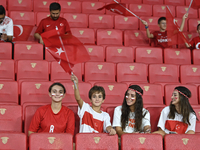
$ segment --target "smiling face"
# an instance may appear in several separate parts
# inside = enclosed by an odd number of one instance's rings
[[[90,100],[93,106],[98,107],[100,107],[103,102],[104,102],[103,95],[101,92],[97,93],[99,92],[94,92],[96,93],[93,93]]]
[[[158,25],[162,31],[165,31],[167,26],[167,24],[166,20],[164,20],[160,21],[160,23]]]
[[[177,90],[174,90],[171,98],[172,100],[172,104],[174,105],[178,105],[180,100],[179,98],[179,94]]]
[[[126,96],[126,102],[128,106],[131,106],[135,104],[136,100],[136,92],[132,90],[128,90]]]
[[[57,102],[61,102],[65,95],[64,93],[64,89],[62,87],[58,85],[54,85],[52,88],[50,93],[49,94],[49,95],[52,99],[52,101]]]

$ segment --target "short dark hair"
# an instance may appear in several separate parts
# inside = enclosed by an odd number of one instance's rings
[[[158,23],[159,25],[162,20],[166,20],[166,17],[160,17],[158,20]]]
[[[104,100],[105,98],[105,91],[103,87],[101,86],[96,86],[96,85],[92,87],[89,92],[89,99],[91,99],[92,95],[97,92],[100,93],[102,93],[103,97]]]
[[[199,29],[200,25],[199,23],[197,26],[197,31]]]
[[[64,95],[66,93],[66,89],[65,89],[64,85],[60,84],[62,83],[56,82],[52,84],[49,88],[49,93],[51,93],[52,87],[56,85],[61,86],[63,88],[64,92]]]
[[[51,3],[49,7],[50,11],[53,10],[61,10],[61,7],[59,3],[55,2],[54,2],[52,3]]]
[[[1,4],[0,7],[0,15],[5,15],[6,13],[5,14],[5,9]]]

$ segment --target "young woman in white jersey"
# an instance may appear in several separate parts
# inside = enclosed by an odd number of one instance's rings
[[[172,100],[170,106],[165,107],[162,111],[160,117],[158,124],[158,131],[154,132],[155,133],[161,134],[163,137],[167,134],[195,134],[196,119],[197,119],[196,115],[194,111],[189,102],[189,98],[191,97],[191,93],[190,90],[185,87],[181,86],[177,86],[179,87],[175,87],[175,88],[172,95]]]

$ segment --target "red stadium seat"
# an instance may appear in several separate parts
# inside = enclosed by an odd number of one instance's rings
[[[163,4],[163,0],[143,0],[143,4],[151,4],[149,5],[158,4]]]
[[[192,52],[193,64],[198,65],[200,65],[200,53],[199,49],[194,49]]]
[[[127,46],[149,46],[149,40],[146,35],[146,31],[132,30],[125,30],[124,33],[124,45]]]
[[[100,62],[98,61],[103,62],[105,59],[105,51],[103,46],[91,45],[84,45],[87,50],[89,55],[90,55],[90,60],[88,61],[97,61]]]
[[[103,28],[107,29],[111,28],[112,30],[114,26],[114,20],[113,15],[102,15],[96,14],[93,14],[89,15],[89,28],[93,28],[97,29],[98,28],[103,29]]]
[[[189,49],[179,49],[165,48],[164,51],[164,63],[167,64],[175,64],[179,65],[186,64],[191,64],[191,53]]]
[[[45,18],[50,16],[50,13],[48,12],[36,12],[36,26],[39,26],[40,21]]]
[[[190,41],[195,37],[200,35],[196,32],[183,32],[183,33],[188,41]],[[178,44],[178,48],[187,48],[185,45],[185,43],[181,43],[183,44]]]
[[[105,99],[104,104],[110,104],[121,105],[124,99],[124,95],[128,87],[127,84],[123,83],[106,83],[98,82],[100,83],[95,83],[95,85],[102,86],[105,90],[106,95]]]
[[[105,4],[104,2],[99,2],[95,1],[91,2],[85,1],[87,2],[82,2],[82,13],[86,14],[84,13],[91,14],[105,14],[105,9],[104,9],[100,11],[96,9],[103,7]]]
[[[7,42],[3,43],[0,43],[0,48],[1,46],[0,53],[0,59],[12,59],[12,44]]]
[[[198,148],[199,146],[199,141],[200,135],[190,134],[169,134],[164,137],[164,149],[167,150],[175,150],[179,149],[184,150],[196,150],[200,148]],[[172,144],[172,143],[176,143],[177,144]]]
[[[137,47],[135,50],[136,58],[135,56],[136,60],[135,61],[139,63],[145,63],[149,64],[154,63],[163,63],[163,54],[162,50],[163,52],[162,48],[146,47]]]
[[[19,101],[18,103],[18,83],[15,81],[0,81],[0,104],[14,104],[18,105]]]
[[[51,97],[50,99],[48,92],[49,94],[48,90],[51,84],[53,84],[53,82],[49,81],[38,81],[40,82],[34,81],[25,81],[21,83],[21,105],[24,105],[26,103],[51,103]]]
[[[83,28],[71,28],[71,30],[72,34],[76,37],[84,44],[95,44],[95,33],[93,29]]]
[[[97,45],[122,45],[123,41],[123,32],[121,30],[113,29],[98,29],[97,32]]]
[[[126,30],[129,29],[134,30],[138,30],[139,26],[138,18],[130,16],[124,17],[126,16],[116,15],[115,16],[114,21],[115,23],[114,28],[117,29],[122,29]]]
[[[86,14],[81,14],[81,13],[79,14],[75,13],[77,14],[73,13],[64,13],[64,17],[68,22],[70,27],[72,27],[79,28],[77,27],[83,28],[87,28],[88,26],[88,15]]]
[[[136,14],[136,15],[141,16],[152,16],[152,5],[144,4],[139,4],[141,5],[135,4],[129,4],[129,10]]]
[[[30,25],[34,26],[35,25],[35,21],[34,12],[22,11],[11,11],[10,14],[10,18],[12,18],[14,24],[17,25]]]
[[[114,46],[110,46],[106,47],[106,62],[111,62],[115,63],[124,62],[134,62],[134,51],[132,47],[115,46]]]
[[[152,31],[159,30],[158,23],[158,21],[159,17],[141,17],[141,19],[146,21],[147,22],[149,26],[149,30]],[[145,30],[146,31],[144,24],[141,22],[140,23],[140,30]]]
[[[28,44],[19,43],[15,43],[14,46],[14,58],[15,62],[17,60],[24,59],[22,60],[26,59],[30,60],[31,59],[39,60],[43,60],[43,45],[38,43]]]
[[[71,81],[71,76],[70,74],[65,72],[63,68],[59,65],[57,61],[55,61],[51,63],[51,81],[55,81],[56,80],[60,81],[65,80]],[[73,69],[72,67],[73,72],[77,77],[80,80],[78,81],[82,81],[82,67],[81,63],[74,65]]]
[[[176,16],[180,18],[182,18],[185,13],[187,13],[188,7],[189,6],[176,6]],[[191,8],[189,12],[188,18],[196,18],[194,19],[198,18],[198,14],[197,9],[195,9]]]
[[[109,82],[115,82],[115,71],[116,73],[115,65],[114,63],[104,62],[86,62],[85,65],[85,82],[92,81],[96,81],[96,82],[100,81]]]
[[[190,104],[193,105],[198,105],[198,92],[197,87],[196,85],[188,84],[180,84],[182,85],[178,84],[168,84],[166,85],[165,86],[165,103],[166,105],[170,105],[171,101],[171,97],[175,87],[179,86],[183,86],[187,88],[191,91],[192,95],[190,99],[189,100]]]
[[[180,68],[180,80],[182,84],[191,83],[200,83],[200,65],[181,65]]]
[[[152,83],[159,82],[163,83],[167,82],[178,83],[179,81],[179,67],[178,65],[168,64],[150,64],[149,67],[149,82]]]
[[[76,149],[78,150],[82,150],[97,149],[101,149],[117,150],[118,148],[118,135],[110,136],[106,133],[97,133],[99,134],[93,133],[80,133],[76,135]],[[85,140],[86,139],[88,140]]]
[[[113,2],[113,0],[97,0],[101,2],[109,3]],[[86,0],[86,1],[87,1],[88,0]]]
[[[193,107],[193,109],[195,112],[198,119],[196,122],[196,126],[195,133],[200,133],[200,108],[198,105],[197,107]]]
[[[184,6],[185,4],[185,0],[163,0],[165,5],[171,5],[180,6]]]
[[[2,0],[0,1],[0,5],[1,5],[6,9],[4,10],[8,10],[7,7],[7,0]],[[7,13],[6,14],[7,16]]]
[[[147,82],[147,78],[148,74],[147,70],[147,66],[146,64],[138,63],[118,63],[117,66],[117,82],[143,82],[143,83]]]
[[[42,11],[46,12],[49,12],[49,7],[51,3],[56,1],[58,0],[49,0],[45,1],[41,0],[43,1],[39,0],[35,0],[33,1],[34,5],[33,3],[34,7],[34,10],[33,8],[34,12],[44,12]]]
[[[27,150],[26,137],[27,136],[23,133],[0,133],[0,137],[1,141],[0,143],[0,147],[2,150],[15,149],[23,150]]]
[[[21,106],[17,105],[0,105],[0,132],[22,132],[22,110]]]
[[[8,11],[22,11],[20,10],[27,11],[32,11],[33,9],[33,1],[31,0],[8,0]]]
[[[64,13],[81,13],[81,2],[79,1],[74,1],[66,0],[68,1],[64,0],[59,0],[59,4],[61,5],[61,12]]]
[[[50,54],[48,50],[45,49],[45,60],[49,62],[55,61],[55,58]]]
[[[148,149],[163,150],[163,140],[161,135],[157,134],[123,134],[121,137],[121,150],[125,150],[138,149],[142,149],[146,150]]]
[[[38,133],[30,135],[29,142],[29,148],[30,150],[34,150],[49,149],[55,149],[69,150],[73,150],[73,137],[72,135],[68,133],[69,134],[63,133],[50,133],[52,134],[46,133]]]
[[[133,0],[135,1],[131,0],[121,0],[121,3],[125,3],[132,4],[130,3],[137,4],[142,4],[142,0]]]
[[[188,22],[188,28],[189,32],[196,32],[197,30],[197,26],[200,22],[200,19],[189,19]]]
[[[40,80],[47,81],[49,80],[49,69],[48,62],[43,60],[19,60],[17,64],[17,81],[21,80],[30,79]]]
[[[165,5],[161,5],[155,4],[157,5],[153,5],[153,16],[156,17],[161,17],[166,16],[166,6]],[[175,16],[175,6],[168,6],[170,10],[171,11],[173,16]]]
[[[0,80],[15,80],[14,67],[14,60],[0,60]]]
[[[150,115],[151,130],[151,132],[157,131],[158,130],[157,126],[160,116],[160,114],[162,110],[164,107],[147,107],[146,109],[149,111]]]
[[[159,84],[152,84],[146,83],[148,84],[142,83],[138,83],[140,84],[136,84],[139,85],[143,90],[143,104],[146,105],[150,106],[163,105],[163,101],[162,86]]]

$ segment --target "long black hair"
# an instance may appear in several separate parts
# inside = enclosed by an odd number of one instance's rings
[[[179,105],[180,113],[183,117],[182,122],[186,123],[190,125],[189,118],[190,113],[192,113],[196,116],[196,113],[195,112],[191,106],[189,102],[189,100],[188,98],[192,97],[191,96],[191,91],[187,88],[183,86],[178,86],[177,88],[176,86],[174,90],[180,91],[178,92],[179,96]],[[175,105],[171,104],[173,103],[171,101],[169,108],[170,106],[170,111],[168,115],[169,118],[174,119],[175,117],[175,112],[177,112],[176,108],[175,110]],[[197,118],[198,121],[198,118],[196,117]]]
[[[134,125],[135,131],[141,131],[142,119],[146,114],[146,112],[143,116],[143,99],[141,95],[136,92],[135,91],[136,95],[136,101],[134,105],[135,121],[135,127]],[[124,99],[122,105],[122,112],[121,119],[122,129],[123,131],[126,127],[126,124],[128,124],[129,117],[130,111],[130,106],[128,106],[126,101],[126,97],[128,90],[125,92]],[[137,85],[132,85],[128,87],[139,92],[143,95],[143,91],[141,87]]]

